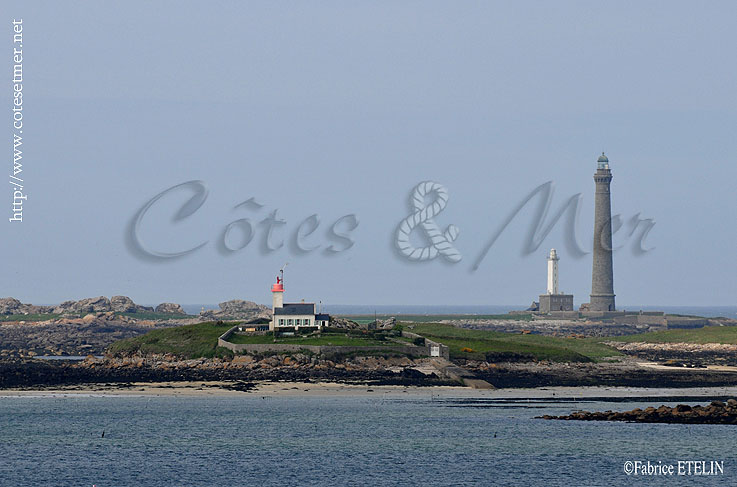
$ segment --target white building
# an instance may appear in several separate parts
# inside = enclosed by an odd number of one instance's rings
[[[555,249],[551,249],[548,256],[547,262],[548,266],[547,285],[547,293],[539,296],[539,311],[542,313],[549,313],[559,311],[573,311],[573,295],[562,293],[559,288],[559,258]]]
[[[277,277],[277,282],[272,285],[273,307],[272,305],[273,317],[269,327],[269,331],[293,331],[297,332],[300,329],[321,329],[329,324],[330,316],[326,314],[316,312],[315,303],[284,303],[283,298],[284,290],[283,277]]]

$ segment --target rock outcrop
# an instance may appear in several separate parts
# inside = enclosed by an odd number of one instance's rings
[[[128,296],[114,296],[109,299],[104,296],[83,299],[78,301],[69,300],[55,306],[38,306],[30,304],[25,304],[12,297],[0,298],[0,315],[56,314],[65,315],[84,315],[88,313],[96,313],[117,312],[122,313],[153,312],[154,308],[136,304]],[[185,314],[179,305],[168,303],[162,303],[171,309],[178,309],[177,314]]]
[[[6,315],[17,314],[21,314],[18,312],[22,304],[19,300],[11,297],[0,299],[0,314]]]
[[[356,329],[367,328],[367,325],[362,325],[354,321],[344,318],[333,316],[331,315],[329,325],[331,328]]]
[[[394,317],[390,317],[384,320],[377,320],[377,329],[382,330],[388,330],[393,329],[396,324],[396,318]]]
[[[89,313],[106,312],[112,310],[111,303],[109,299],[103,296],[87,298],[73,303],[71,307],[73,312],[84,313]]]
[[[47,306],[34,306],[36,305],[22,303],[18,300],[11,297],[0,298],[0,315],[10,315],[33,314],[51,313],[53,307]]]
[[[237,299],[219,303],[220,310],[206,310],[200,313],[200,318],[208,320],[226,320],[230,319],[247,320],[251,320],[261,318],[270,319],[272,314],[271,309],[263,305],[258,304],[254,302]]]
[[[186,315],[186,314],[181,305],[173,303],[161,303],[155,308],[155,312],[159,313],[163,313],[179,315]]]
[[[153,307],[147,307],[135,304],[132,299],[126,296],[114,296],[110,298],[110,303],[111,311],[117,312],[130,313],[149,311],[153,311]]]
[[[135,304],[128,296],[114,296],[109,299],[104,296],[88,298],[77,301],[66,301],[53,308],[52,312],[56,314],[77,314],[113,312],[132,313],[148,311],[153,311],[153,307],[148,307]]]
[[[40,322],[24,322],[13,324],[3,324],[0,328],[0,357],[19,357],[37,355],[73,355],[102,354],[106,347],[119,340],[144,334],[154,328],[175,326],[179,324],[176,320],[162,321],[139,320],[125,315],[118,315],[112,312],[88,313],[84,317],[63,316],[56,319]]]
[[[566,416],[552,416],[546,415],[539,418],[544,419],[598,421],[618,421],[652,423],[716,424],[730,424],[737,425],[737,400],[729,399],[726,403],[719,401],[714,401],[708,406],[700,406],[678,405],[672,408],[664,405],[657,408],[649,407],[643,410],[639,408],[624,412],[614,412],[610,411],[598,412],[578,411]]]

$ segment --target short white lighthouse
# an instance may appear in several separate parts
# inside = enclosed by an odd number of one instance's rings
[[[559,288],[558,265],[559,259],[555,248],[550,250],[548,261],[548,266],[547,289],[547,294],[559,294]]]
[[[271,289],[273,306],[272,307],[273,316],[269,326],[269,330],[278,333],[289,333],[293,334],[298,333],[300,329],[307,330],[321,329],[326,326],[329,326],[330,316],[316,311],[314,303],[307,303],[303,301],[299,303],[284,303],[284,292],[283,267],[276,279],[276,283],[272,285]]]
[[[559,258],[556,249],[552,248],[549,253],[547,260],[547,289],[545,294],[539,296],[539,301],[538,312],[547,314],[558,312],[565,312],[573,310],[573,295],[560,293],[559,284]]]
[[[284,289],[282,279],[281,277],[277,276],[277,283],[273,284],[271,289],[273,298],[272,301],[273,305],[272,307],[272,311],[278,308],[283,308],[283,299]]]

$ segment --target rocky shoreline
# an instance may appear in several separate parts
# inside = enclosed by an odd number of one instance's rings
[[[458,385],[455,381],[440,378],[434,373],[425,374],[415,368],[418,364],[406,358],[387,358],[360,357],[341,363],[300,355],[262,357],[240,356],[230,361],[216,358],[187,360],[165,359],[161,357],[145,358],[109,358],[99,359],[94,357],[78,362],[35,360],[31,359],[0,361],[0,389],[40,389],[48,387],[100,383],[222,381],[241,382],[270,381],[307,382],[315,381],[383,385],[413,385],[417,386]]]
[[[404,357],[350,357],[332,360],[303,354],[260,356],[241,355],[230,359],[201,359],[183,360],[172,356],[88,358],[78,362],[31,359],[0,360],[0,389],[19,388],[31,389],[75,384],[185,381],[241,381],[340,382],[385,385],[411,385],[420,386],[459,385],[458,381],[448,379],[433,366],[432,359],[412,359]],[[644,367],[626,361],[617,363],[593,364],[568,364],[539,362],[521,363],[466,363],[461,365],[476,378],[487,382],[497,388],[522,388],[599,386],[657,388],[667,385],[673,388],[737,386],[737,372],[692,369],[684,370],[672,370]]]
[[[600,412],[577,411],[570,415],[560,416],[543,415],[536,419],[557,420],[603,421],[616,421],[646,423],[706,424],[722,424],[737,425],[737,400],[729,399],[726,403],[721,401],[714,401],[708,406],[699,406],[679,405],[672,407],[662,405],[658,408],[650,407],[643,409],[638,408],[624,412],[614,412],[610,411]]]
[[[621,386],[654,388],[666,386],[676,388],[707,386],[730,386],[737,385],[737,372],[716,370],[681,368],[657,368],[640,366],[635,360],[624,359],[618,362],[606,363],[563,363],[547,362],[503,363],[467,362],[460,365],[473,372],[476,377],[486,381],[498,388],[561,386]]]

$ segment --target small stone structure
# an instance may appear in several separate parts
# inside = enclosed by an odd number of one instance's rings
[[[573,311],[573,295],[569,294],[545,294],[539,296],[539,313],[549,313],[557,311]]]

